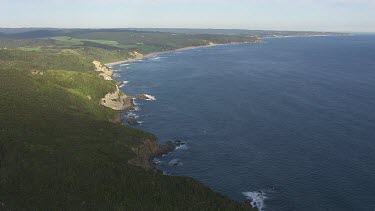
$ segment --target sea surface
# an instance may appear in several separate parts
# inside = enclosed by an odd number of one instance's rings
[[[130,81],[120,89],[134,96],[145,93],[154,96],[155,100],[137,100],[137,111],[123,114],[125,124],[126,118],[136,118],[141,124],[133,127],[154,133],[162,144],[171,140],[180,140],[186,143],[170,154],[154,161],[165,174],[191,176],[206,184],[216,191],[240,202],[252,198],[261,210],[291,211],[296,210],[312,211],[319,210],[375,210],[375,36],[366,35],[339,37],[316,37],[273,39],[265,39],[263,44],[247,44],[218,46],[157,55],[151,58],[126,64],[112,66],[116,73],[115,81]]]

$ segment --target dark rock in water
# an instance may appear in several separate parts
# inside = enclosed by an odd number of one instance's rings
[[[138,95],[137,99],[140,100],[142,100],[155,101],[156,99],[154,96],[146,94],[140,94],[142,95]]]
[[[127,119],[127,123],[130,125],[139,125],[139,122],[134,119]]]
[[[172,151],[176,148],[176,146],[173,142],[169,141],[166,144],[160,145],[159,154],[162,155],[167,154]]]
[[[142,94],[138,96],[137,99],[142,100],[148,100],[149,98],[144,94]]]
[[[174,145],[177,147],[181,146],[186,144],[186,143],[180,140],[174,140]]]
[[[176,148],[186,144],[185,142],[179,140],[175,140],[173,141],[169,141],[162,145],[160,145],[159,156],[161,156],[167,154],[172,151],[176,149]]]

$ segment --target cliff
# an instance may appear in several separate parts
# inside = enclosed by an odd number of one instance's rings
[[[100,104],[107,107],[117,111],[122,111],[130,109],[132,106],[133,108],[133,98],[120,91],[118,86],[116,84],[116,90],[105,95],[104,98],[101,99]]]
[[[122,111],[130,109],[133,105],[133,101],[132,97],[128,96],[123,92],[119,89],[118,85],[115,85],[115,90],[116,91],[107,93],[100,101],[100,104],[107,107],[117,111]],[[113,80],[112,78],[113,72],[110,68],[105,65],[102,64],[98,61],[94,61],[92,62],[95,66],[95,71],[100,72],[99,75],[101,78],[102,76],[104,80]]]
[[[99,76],[103,77],[105,81],[106,80],[114,80],[112,79],[113,71],[111,69],[106,66],[102,64],[98,61],[93,61],[94,66],[95,64],[95,70],[98,72],[102,72],[98,74],[100,75]]]
[[[144,139],[141,144],[136,147],[131,148],[136,155],[137,156],[133,158],[128,161],[129,164],[135,166],[141,167],[147,169],[153,169],[154,167],[151,161],[152,158],[166,154],[174,150],[176,147],[175,143],[169,142],[164,145],[160,145],[155,141],[148,139]]]

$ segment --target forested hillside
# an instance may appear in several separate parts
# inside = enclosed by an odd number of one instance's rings
[[[193,178],[165,176],[153,170],[132,166],[127,162],[136,156],[132,148],[138,147],[147,140],[153,143],[157,141],[154,135],[111,122],[118,113],[99,104],[100,99],[107,93],[115,90],[115,82],[103,80],[94,70],[93,59],[106,62],[129,57],[129,49],[145,53],[157,50],[164,50],[191,45],[200,45],[207,41],[227,42],[225,37],[210,38],[204,36],[193,36],[192,40],[182,44],[178,40],[170,40],[171,34],[136,34],[137,39],[131,37],[132,32],[114,32],[106,35],[100,32],[86,34],[72,31],[61,32],[23,32],[17,35],[4,35],[0,42],[0,134],[0,210],[252,210],[248,204],[239,204],[213,191]],[[249,38],[232,38],[237,41]],[[138,46],[137,42],[144,42]]]

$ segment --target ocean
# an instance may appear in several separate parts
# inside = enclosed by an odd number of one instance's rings
[[[299,38],[265,39],[263,44],[245,44],[217,46],[163,54],[131,63],[113,66],[117,81],[129,81],[121,89],[129,95],[147,94],[154,96],[154,100],[137,100],[137,110],[123,114],[124,124],[127,118],[136,118],[141,124],[133,127],[153,133],[158,137],[160,143],[176,140],[186,143],[166,156],[156,159],[157,167],[166,174],[190,176],[206,184],[214,190],[240,202],[250,199],[262,210],[339,210],[375,210],[375,35],[358,35],[338,37],[309,37]]]

